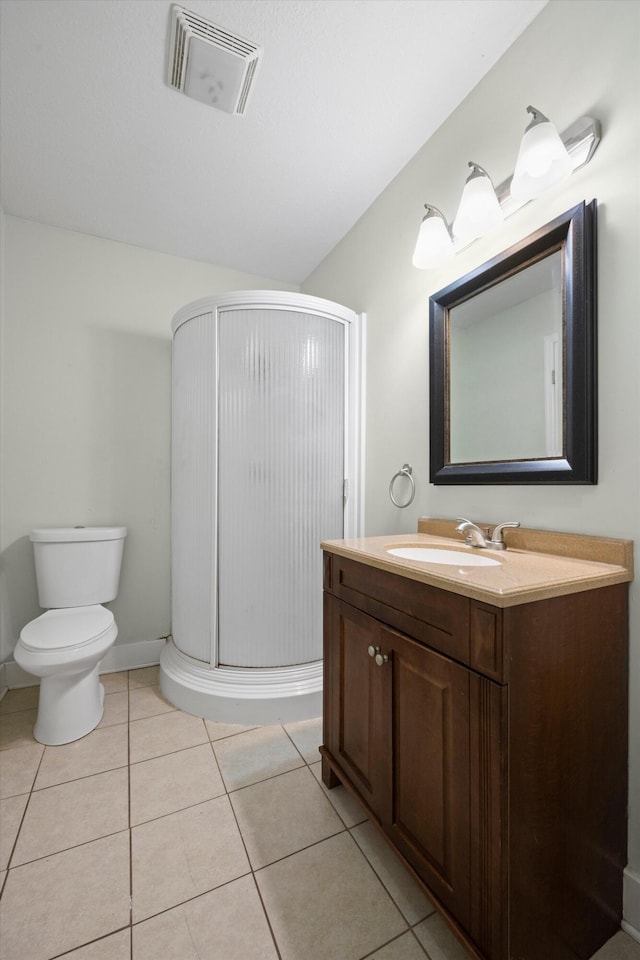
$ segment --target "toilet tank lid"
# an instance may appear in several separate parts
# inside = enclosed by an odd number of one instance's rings
[[[39,528],[31,531],[30,538],[31,542],[55,542],[59,543],[68,542],[97,541],[124,539],[127,534],[127,528],[123,526],[113,527],[88,527],[79,526],[75,527],[63,527]]]

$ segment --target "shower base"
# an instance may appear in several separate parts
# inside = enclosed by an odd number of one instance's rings
[[[170,639],[163,649],[160,658],[160,688],[163,695],[174,705],[190,714],[219,722],[257,725],[313,719],[322,715],[322,690],[323,662],[319,661],[289,666],[264,668],[230,667],[214,667],[182,653]]]

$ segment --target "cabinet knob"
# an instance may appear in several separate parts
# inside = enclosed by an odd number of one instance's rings
[[[385,654],[382,654],[379,646],[369,645],[367,651],[369,656],[375,659],[375,663],[379,666],[381,666],[388,661],[389,657]]]

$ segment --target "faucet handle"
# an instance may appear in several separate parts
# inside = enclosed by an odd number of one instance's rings
[[[468,524],[472,525],[472,522],[465,518],[461,517],[456,517],[458,518],[455,518],[457,523],[462,524]],[[460,532],[462,531],[457,531]]]
[[[456,532],[461,533],[465,532],[466,529],[474,528],[488,536],[489,532],[489,527],[485,526],[481,528],[476,524],[465,518],[459,517],[455,520],[460,524],[456,528]]]
[[[520,526],[520,522],[513,521],[511,522],[505,522],[498,525],[493,529],[490,542],[494,548],[499,544],[503,545],[497,549],[506,549],[506,545],[504,544],[503,531],[506,528],[516,528]]]

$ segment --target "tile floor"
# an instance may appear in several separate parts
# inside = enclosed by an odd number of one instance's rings
[[[62,956],[78,960],[426,960],[468,960],[465,952],[341,786],[329,792],[321,785],[318,752],[321,735],[320,720],[256,728],[202,721],[175,709],[159,695],[157,667],[102,676],[106,688],[105,715],[99,727],[80,741],[60,747],[42,747],[31,738],[38,688],[10,691],[0,703],[0,888],[1,960],[47,960]],[[598,960],[640,960],[640,946],[621,932],[597,954]]]

